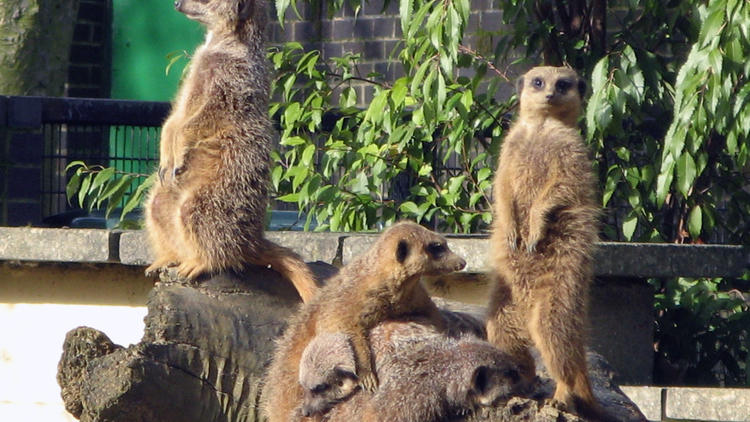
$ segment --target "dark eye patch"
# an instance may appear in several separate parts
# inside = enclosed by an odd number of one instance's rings
[[[397,246],[396,254],[396,258],[399,263],[403,263],[408,256],[409,254],[409,246],[407,242],[403,240],[400,240]]]
[[[321,393],[329,389],[329,384],[323,383],[319,384],[318,384],[312,388],[312,392],[318,394],[316,393]]]
[[[531,83],[534,88],[540,89],[544,87],[544,80],[538,77],[534,78],[533,78]]]
[[[440,256],[447,250],[447,246],[443,243],[439,242],[433,242],[429,244],[428,244],[426,248],[427,253],[431,256],[435,258],[436,258]]]
[[[565,79],[561,79],[556,82],[555,86],[555,90],[560,94],[564,94],[573,86],[573,82],[571,80]]]

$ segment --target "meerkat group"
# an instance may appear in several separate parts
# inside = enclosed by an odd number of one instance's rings
[[[422,316],[425,322],[438,330],[445,329],[445,320],[420,281],[422,275],[438,275],[457,271],[465,267],[465,261],[449,249],[445,238],[415,223],[401,222],[383,232],[371,248],[341,269],[339,273],[322,287],[310,303],[304,304],[298,313],[292,317],[285,332],[279,341],[267,375],[268,383],[265,389],[264,409],[269,421],[288,421],[305,395],[299,381],[299,368],[304,350],[318,334],[343,332],[350,339],[359,387],[372,392],[377,389],[378,381],[369,340],[369,331],[384,321],[406,316]]]
[[[537,66],[518,80],[520,114],[504,140],[494,181],[494,219],[490,245],[491,277],[494,281],[486,319],[487,346],[478,339],[463,342],[444,335],[446,320],[417,281],[418,276],[430,274],[425,265],[444,271],[455,271],[464,265],[447,265],[430,248],[451,254],[440,237],[412,224],[401,224],[385,232],[372,250],[344,268],[339,276],[294,318],[280,341],[269,371],[264,410],[269,420],[345,421],[350,420],[438,421],[451,411],[471,409],[529,389],[537,374],[530,347],[537,348],[556,385],[553,401],[569,410],[596,420],[610,420],[598,403],[591,389],[585,355],[588,289],[593,276],[592,253],[598,235],[596,185],[587,149],[576,127],[586,85],[571,68]],[[477,385],[464,375],[450,378],[445,373],[460,374],[470,363],[487,362],[493,392],[477,393]],[[388,334],[395,318],[416,314],[424,318],[421,329],[439,332],[430,338],[407,324],[409,340]],[[404,258],[415,250],[421,252],[411,258],[415,264],[407,266]],[[487,387],[487,372],[480,384]],[[397,307],[393,299],[403,300]]]
[[[263,233],[272,127],[267,115],[269,81],[264,42],[266,11],[264,0],[178,0],[174,6],[188,17],[207,26],[206,42],[196,51],[161,135],[158,178],[146,202],[146,227],[155,258],[148,273],[170,264],[186,279],[253,265],[269,266],[291,280],[305,304],[289,322],[269,368],[262,406],[270,421],[319,420],[326,414],[326,420],[437,420],[445,414],[487,404],[529,385],[535,377],[535,365],[528,348],[536,347],[557,384],[554,399],[573,411],[599,418],[602,414],[591,389],[585,358],[586,309],[592,272],[592,250],[598,234],[596,188],[587,149],[576,128],[586,84],[570,68],[536,67],[518,79],[520,114],[504,141],[494,182],[494,218],[490,243],[491,275],[495,283],[490,299],[486,327],[488,344],[479,339],[458,339],[445,335],[446,320],[419,281],[420,277],[462,270],[466,262],[450,250],[443,237],[412,223],[399,223],[384,232],[370,251],[343,268],[324,288],[317,287],[313,274],[296,253],[266,240]],[[419,395],[413,377],[421,377],[442,386],[429,389],[430,395],[400,409],[392,403],[400,396]],[[354,397],[355,407],[337,405]],[[420,323],[397,322],[401,318],[417,318]],[[446,369],[458,377],[445,377]]]
[[[197,49],[161,133],[158,178],[150,192],[145,207],[145,222],[154,260],[146,272],[150,273],[164,266],[176,266],[179,275],[189,279],[226,270],[241,270],[248,264],[270,267],[292,282],[304,301],[309,301],[318,289],[312,272],[297,254],[266,239],[263,231],[268,198],[269,155],[274,131],[267,108],[270,85],[270,74],[266,64],[264,39],[267,17],[265,0],[179,0],[174,3],[177,10],[207,27],[205,43]]]

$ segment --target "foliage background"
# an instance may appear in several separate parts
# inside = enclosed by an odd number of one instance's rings
[[[747,245],[750,210],[748,154],[750,74],[750,6],[741,0],[693,1],[498,1],[506,29],[489,35],[489,47],[480,52],[462,43],[470,6],[469,0],[400,0],[399,7],[403,40],[391,54],[406,75],[392,82],[375,73],[362,77],[356,73],[358,56],[348,55],[323,63],[318,51],[304,51],[299,44],[288,43],[270,54],[277,73],[271,113],[281,119],[281,148],[272,180],[281,200],[296,203],[321,230],[367,230],[400,218],[416,219],[443,231],[482,232],[491,219],[489,187],[507,116],[515,108],[515,98],[498,99],[498,88],[510,82],[499,68],[509,63],[523,69],[537,64],[570,65],[591,79],[591,94],[582,123],[600,180],[607,219],[603,232],[604,239],[687,243],[728,242]],[[656,383],[747,385],[748,325],[747,279],[700,279],[650,280],[656,292]],[[355,109],[355,82],[374,85],[375,95],[367,110]],[[342,1],[308,0],[332,13],[342,6]],[[290,1],[278,0],[276,4],[281,20]],[[352,0],[347,4],[356,11],[361,2]]]
[[[501,95],[512,82],[503,69],[523,69],[539,64],[570,65],[591,81],[590,97],[581,123],[600,182],[606,219],[601,237],[610,240],[750,244],[750,168],[748,164],[750,124],[750,5],[742,0],[521,1],[497,2],[505,23],[503,30],[484,34],[481,48],[463,44],[471,4],[469,0],[399,0],[402,40],[392,52],[393,66],[402,66],[404,76],[392,81],[379,74],[360,75],[357,68],[359,56],[350,54],[324,61],[319,51],[306,51],[295,41],[270,49],[269,56],[276,72],[270,113],[280,122],[281,148],[273,154],[272,184],[279,200],[296,204],[318,230],[349,231],[371,230],[401,218],[413,219],[443,231],[471,233],[486,231],[491,218],[490,184],[503,133],[516,106],[514,98]],[[750,288],[747,275],[744,279],[656,279],[648,281],[655,288],[657,384],[748,385],[748,359],[750,316],[746,294]],[[374,97],[366,109],[357,108],[357,84],[374,86]],[[300,0],[331,14],[345,6],[343,0]],[[286,0],[275,1],[280,22],[296,4]],[[94,185],[97,172],[86,173],[76,182]],[[363,0],[350,0],[345,4],[356,12]],[[106,179],[97,188],[107,190]]]

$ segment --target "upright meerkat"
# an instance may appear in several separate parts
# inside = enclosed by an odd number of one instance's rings
[[[159,180],[155,184],[146,203],[146,227],[155,259],[147,273],[166,265],[176,265],[179,275],[189,278],[225,270],[242,270],[246,264],[269,266],[293,282],[303,301],[309,301],[317,289],[313,274],[297,254],[265,239],[263,230],[267,204],[267,184],[270,164],[269,153],[274,129],[266,114],[270,82],[265,56],[264,33],[267,18],[264,0],[178,0],[174,7],[189,18],[203,23],[207,28],[206,41],[195,52],[170,114],[163,127],[160,146]]]
[[[490,244],[493,275],[497,279],[488,308],[487,332],[489,341],[514,356],[521,366],[525,382],[531,382],[535,376],[535,365],[528,348],[535,345],[556,383],[556,389],[553,399],[580,413],[596,415],[599,407],[591,391],[585,357],[585,339],[589,285],[593,277],[592,251],[598,236],[598,219],[597,190],[589,153],[576,126],[586,85],[571,68],[564,67],[535,67],[518,79],[517,88],[520,101],[519,117],[504,140],[494,181],[494,220]]]
[[[287,421],[303,397],[298,375],[300,361],[304,348],[317,334],[341,332],[350,337],[355,358],[356,374],[363,389],[375,390],[378,382],[374,370],[368,336],[369,330],[384,320],[405,315],[422,316],[440,330],[446,322],[420,282],[421,275],[436,275],[461,270],[466,262],[449,249],[445,238],[414,223],[401,222],[386,230],[369,250],[348,264],[320,290],[313,300],[291,318],[285,333],[279,341],[266,379],[271,381],[264,392],[264,408],[269,421]]]
[[[305,416],[316,416],[308,421],[323,420],[330,422],[366,421],[413,422],[427,422],[444,420],[452,415],[462,414],[509,399],[516,392],[520,378],[517,369],[507,355],[488,343],[468,334],[451,338],[416,319],[400,321],[390,321],[379,324],[370,334],[379,375],[382,381],[380,388],[374,394],[351,389],[347,372],[343,370],[337,374],[331,371],[331,365],[343,367],[352,362],[354,355],[347,338],[341,334],[316,337],[305,350],[305,358],[300,365],[300,380],[304,379],[305,399],[302,406]],[[342,402],[339,397],[352,398]]]

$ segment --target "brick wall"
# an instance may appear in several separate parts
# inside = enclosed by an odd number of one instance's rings
[[[357,14],[347,5],[330,18],[326,9],[315,11],[305,4],[297,4],[301,16],[299,19],[292,9],[287,10],[285,23],[283,29],[276,19],[276,11],[272,8],[269,29],[269,40],[271,44],[292,41],[298,41],[308,50],[319,50],[324,60],[342,56],[346,53],[361,54],[358,76],[365,77],[372,72],[383,74],[386,81],[393,81],[404,75],[399,62],[388,60],[402,36],[400,19],[398,13],[398,1],[394,0],[384,9],[384,0],[370,0]],[[471,4],[473,8],[465,34],[465,44],[472,49],[485,53],[495,45],[492,39],[501,27],[500,12],[494,8],[492,0],[472,0]],[[372,96],[373,88],[366,84],[360,84],[357,88],[361,106],[366,106]]]
[[[112,0],[80,0],[78,15],[71,48],[68,76],[68,82],[66,86],[66,96],[72,97],[109,98],[110,90],[111,58],[111,29]]]

